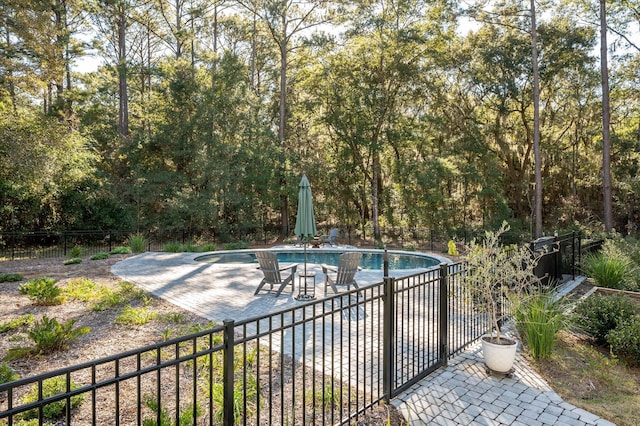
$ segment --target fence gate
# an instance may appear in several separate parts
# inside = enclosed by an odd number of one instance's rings
[[[392,397],[405,390],[445,363],[448,355],[446,340],[447,332],[447,266],[442,264],[440,268],[402,278],[386,278],[385,283],[385,293],[392,297],[386,297],[385,316],[385,333],[391,347],[385,352],[388,356],[386,373],[387,394]]]

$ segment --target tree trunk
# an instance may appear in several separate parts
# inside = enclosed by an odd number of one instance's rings
[[[604,220],[605,229],[608,234],[613,231],[611,170],[610,161],[611,150],[610,129],[610,113],[609,90],[608,64],[607,55],[607,34],[606,0],[600,0],[601,40],[600,44],[601,58],[602,105],[602,126],[603,148],[603,155],[602,168],[603,172]]]
[[[535,0],[531,0],[531,30],[532,52],[533,77],[534,123],[534,151],[535,173],[535,228],[534,237],[538,238],[542,236],[542,198],[543,194],[541,168],[540,125],[539,109],[540,95],[538,61],[536,15]]]
[[[372,205],[372,220],[374,236],[375,241],[379,243],[381,236],[379,221],[379,193],[378,189],[379,171],[379,155],[376,147],[376,149],[373,154],[372,165],[373,171],[371,181]]]
[[[123,137],[127,136],[129,131],[128,124],[128,98],[127,75],[126,52],[126,18],[124,11],[120,11],[118,18],[118,67],[119,89],[119,110],[118,131],[119,135]]]
[[[280,43],[280,58],[281,62],[280,73],[280,86],[279,125],[278,136],[282,155],[281,168],[281,179],[280,183],[283,188],[286,186],[286,176],[287,172],[286,167],[287,162],[285,133],[286,129],[286,108],[287,86],[287,55],[288,39],[286,32],[287,21],[285,16],[282,17],[283,33],[283,37]],[[289,235],[289,209],[287,192],[285,191],[281,196],[281,206],[282,236],[285,237]]]

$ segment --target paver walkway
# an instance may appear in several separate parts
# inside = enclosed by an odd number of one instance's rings
[[[563,401],[518,353],[514,373],[511,378],[486,375],[479,342],[449,361],[448,366],[439,369],[396,398],[392,402],[412,425],[569,425],[573,426],[614,424]],[[292,293],[283,293],[278,299],[268,292],[254,297],[253,291],[263,274],[253,265],[209,264],[195,261],[196,253],[147,253],[127,259],[113,266],[112,273],[135,283],[183,308],[215,321],[221,321],[226,318],[243,319],[274,312],[297,303]],[[381,271],[364,271],[355,276],[362,285],[382,281]],[[318,275],[316,293],[322,297],[322,277],[320,268],[316,265],[311,267]]]
[[[482,358],[481,344],[477,343],[461,354],[450,360],[448,366],[438,370],[392,401],[411,425],[500,425],[529,426],[547,425],[570,426],[598,425],[603,426],[614,424],[584,410],[564,402],[518,353],[512,378],[486,374]]]

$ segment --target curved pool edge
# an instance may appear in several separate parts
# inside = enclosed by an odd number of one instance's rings
[[[196,253],[191,253],[191,261],[199,263],[206,263],[203,258],[217,255],[250,254],[259,251],[290,252],[303,252],[305,248],[283,245],[264,248],[236,249],[237,250],[217,250],[208,252]],[[456,263],[451,259],[431,252],[427,252],[387,249],[387,253],[391,254],[432,258],[436,260],[439,264],[426,268],[415,268],[418,269],[431,269],[439,267],[440,264],[451,264]],[[360,248],[352,246],[345,246],[341,247],[331,247],[307,248],[308,252],[342,253],[346,252],[359,251],[365,253],[382,254],[386,251],[383,249],[374,249]],[[231,265],[246,264],[246,262],[207,262],[213,265]],[[377,271],[382,269],[373,269]]]

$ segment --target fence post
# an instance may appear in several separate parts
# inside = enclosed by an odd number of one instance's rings
[[[572,231],[572,254],[571,267],[572,279],[574,279],[575,281],[576,269],[576,231]]]
[[[385,403],[389,404],[393,394],[393,384],[395,380],[394,376],[395,366],[394,367],[395,360],[394,353],[395,347],[394,343],[393,320],[395,316],[394,295],[394,285],[395,281],[393,277],[388,277],[388,255],[385,249],[384,256],[384,300],[383,329],[383,387]]]
[[[234,411],[234,329],[235,321],[228,319],[223,321],[224,327],[224,341],[223,364],[223,424],[227,425],[231,425],[235,424]]]
[[[442,366],[447,366],[448,362],[448,281],[448,263],[440,263],[439,286],[439,331],[440,340],[439,338],[440,360]]]
[[[581,262],[582,252],[582,233],[580,230],[578,233],[578,238],[577,257],[577,263],[579,266]]]
[[[66,231],[62,231],[63,241],[63,254],[66,258],[67,254],[67,233]]]

